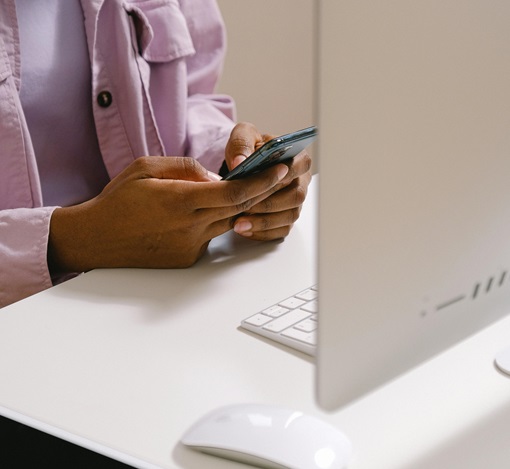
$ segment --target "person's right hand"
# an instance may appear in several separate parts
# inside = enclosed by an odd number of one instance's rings
[[[197,261],[205,251],[211,239],[231,229],[236,215],[244,212],[273,193],[288,171],[288,166],[281,164],[269,169],[262,174],[236,181],[220,181],[192,158],[180,157],[145,157],[138,159],[109,183],[97,197],[76,206],[55,209],[51,218],[48,254],[48,262],[53,273],[81,272],[97,268],[123,267],[160,268],[175,268],[188,267]]]

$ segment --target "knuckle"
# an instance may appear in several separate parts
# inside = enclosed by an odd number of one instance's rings
[[[260,203],[262,210],[260,211],[265,212],[269,212],[267,213],[274,211],[274,204],[270,196],[262,201]]]
[[[138,164],[138,165],[143,167],[151,164],[154,159],[154,157],[148,156],[142,156],[136,159],[135,158],[134,164]]]
[[[294,196],[294,201],[295,205],[299,206],[303,204],[306,198],[307,192],[303,186],[299,185],[297,185],[293,192]]]
[[[301,212],[300,208],[295,208],[289,211],[289,218],[288,220],[290,224],[292,224],[296,222],[299,218]]]
[[[282,235],[281,237],[283,238],[289,235],[293,225],[289,225],[285,227],[284,227],[282,231]]]
[[[152,165],[153,161],[153,157],[147,156],[141,156],[133,161],[132,166],[133,168],[136,172],[147,173]]]
[[[289,174],[286,178],[294,179],[305,174],[310,172],[312,167],[312,159],[309,153],[305,150],[300,153],[298,157],[292,161],[290,165]]]
[[[254,203],[252,200],[246,200],[246,201],[239,203],[235,205],[235,209],[237,213],[247,212],[249,209],[253,207]]]
[[[198,173],[202,172],[202,168],[199,164],[198,161],[193,158],[189,157],[183,157],[181,158],[180,159],[180,163],[183,171],[186,176],[190,176],[190,177],[197,174]]]
[[[256,128],[254,124],[250,122],[243,121],[236,124],[234,131],[236,131],[240,129],[254,131],[256,131]]]
[[[246,203],[249,199],[247,191],[244,185],[239,183],[236,181],[231,184],[229,184],[225,193],[225,199],[227,203],[235,205],[241,205]]]
[[[253,124],[246,122],[241,122],[236,125],[232,131],[229,139],[227,143],[227,151],[231,151],[245,153],[250,153],[252,150],[253,136],[258,134],[257,130]]]
[[[252,149],[252,148],[251,144],[249,140],[243,137],[239,136],[234,136],[229,142],[229,146],[231,150],[240,153],[250,153]]]
[[[312,159],[309,153],[305,151],[304,154],[304,158],[305,172],[309,172],[311,170],[312,166]]]
[[[270,229],[271,228],[271,224],[269,219],[266,217],[260,217],[258,221],[259,226],[261,231],[266,231]]]

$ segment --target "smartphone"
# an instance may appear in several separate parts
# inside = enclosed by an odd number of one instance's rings
[[[317,127],[313,126],[304,129],[277,137],[267,142],[258,149],[239,165],[222,178],[228,180],[239,179],[261,171],[275,164],[288,161],[294,157],[311,144],[317,138]]]

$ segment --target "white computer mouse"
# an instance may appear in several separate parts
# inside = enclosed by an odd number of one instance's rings
[[[498,369],[502,372],[508,375],[510,375],[510,347],[509,347],[502,350],[496,355],[495,359],[495,363]]]
[[[333,426],[315,417],[293,410],[270,405],[250,404],[237,404],[216,409],[199,420],[181,438],[182,444],[197,450],[218,456],[266,468],[317,469],[338,469],[345,468],[351,456],[351,443],[343,433]]]

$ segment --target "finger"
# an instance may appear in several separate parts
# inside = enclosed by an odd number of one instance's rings
[[[279,212],[301,206],[304,202],[307,196],[308,184],[305,177],[295,180],[281,190],[279,190],[272,195],[265,198],[246,211],[246,215]],[[305,182],[300,183],[300,179],[305,179]]]
[[[147,178],[163,179],[182,180],[198,182],[220,181],[220,177],[210,172],[205,168],[196,160],[190,157],[153,157],[149,156],[136,159],[128,168],[131,175],[140,179]]]
[[[198,191],[195,182],[187,182],[182,185],[182,190],[184,198],[192,209],[217,208],[230,208],[234,213],[239,213],[250,208],[268,194],[284,178],[288,171],[288,166],[279,164],[255,175],[245,178],[241,180],[212,182],[201,184]]]
[[[292,181],[286,185],[281,182],[272,187],[267,191],[247,201],[240,205],[228,206],[221,208],[217,208],[214,215],[217,219],[222,218],[232,217],[239,214],[248,215],[259,213],[265,213],[280,212],[301,206],[306,198],[307,190],[311,180],[311,175],[308,173]]]
[[[297,155],[289,162],[287,163],[289,167],[289,172],[283,182],[284,184],[308,173],[309,180],[311,180],[311,174],[312,160],[309,154],[305,149]]]
[[[221,220],[226,219],[230,220],[230,228],[233,228],[235,220],[240,216],[251,212],[251,208],[257,205],[265,199],[273,194],[278,185],[267,191],[241,204],[222,207],[213,207],[194,209],[194,218],[204,224],[209,224],[217,220]]]
[[[225,154],[225,159],[229,170],[231,170],[238,165],[254,152],[258,145],[259,147],[263,142],[263,138],[253,124],[247,123],[239,123],[233,129],[226,147]]]
[[[255,233],[259,232],[270,231],[284,227],[292,226],[298,219],[301,211],[301,207],[297,207],[277,213],[251,215],[249,216],[244,215],[237,218],[234,223],[234,231],[243,236],[250,237]]]
[[[274,135],[266,134],[258,135],[259,139],[255,143],[253,151],[250,146],[250,151],[248,155],[244,154],[240,154],[234,157],[231,168],[232,169],[240,164],[255,151],[259,149],[262,145],[276,137]],[[228,157],[227,160],[228,162]]]
[[[275,135],[269,134],[264,134],[261,136],[261,140],[262,140],[258,146],[260,146],[276,137]]]
[[[232,230],[234,219],[234,217],[229,217],[222,219],[208,225],[207,232],[206,234],[207,238],[212,239],[217,237],[227,232]]]
[[[282,227],[271,230],[267,230],[258,232],[252,232],[249,236],[243,235],[242,236],[249,239],[256,241],[270,241],[285,238],[290,232],[292,228],[292,225]]]

